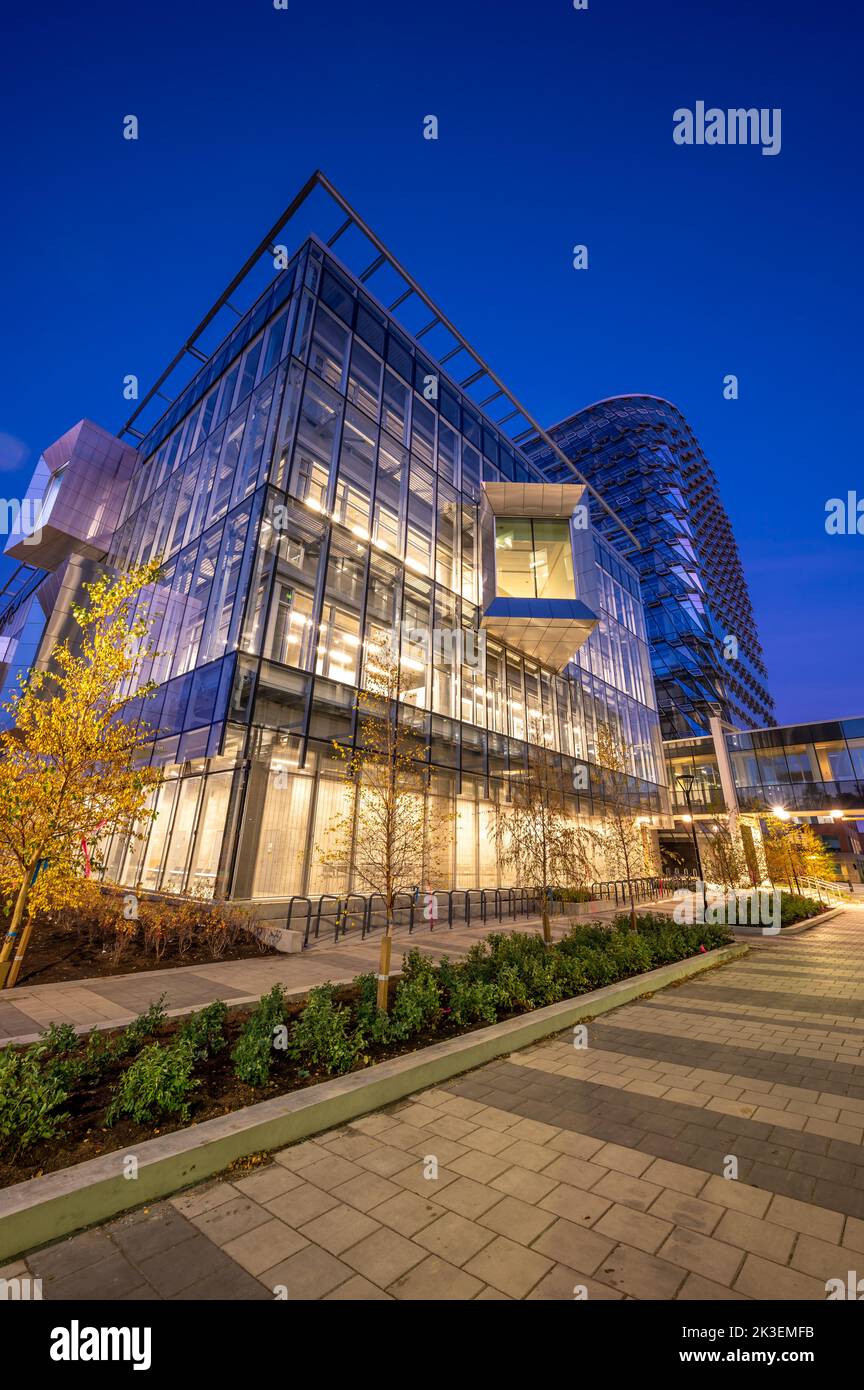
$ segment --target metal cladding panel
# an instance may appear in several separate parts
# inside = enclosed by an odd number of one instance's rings
[[[91,421],[83,420],[45,449],[36,467],[22,507],[22,527],[7,543],[5,554],[45,570],[53,570],[73,553],[100,560],[105,554],[109,540],[118,523],[124,494],[137,458],[137,452]],[[52,479],[62,470],[55,494],[47,508],[43,506]]]
[[[492,636],[519,650],[524,654],[561,671],[565,669],[578,649],[598,624],[598,616],[580,600],[551,600],[499,597],[489,603],[481,620],[481,627]]]
[[[586,487],[577,483],[545,483],[501,482],[485,481],[482,487],[494,516],[520,516],[538,519],[551,518],[563,519],[568,518],[585,497]]]

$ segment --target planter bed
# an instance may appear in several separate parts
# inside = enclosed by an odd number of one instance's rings
[[[91,880],[84,885],[73,902],[39,915],[18,983],[22,985],[66,983],[96,977],[101,978],[226,961],[234,961],[275,954],[276,943],[267,940],[266,924],[257,922],[247,909],[231,903],[104,887]]]
[[[378,1063],[580,995],[732,942],[725,928],[702,926],[678,927],[659,915],[643,914],[635,933],[624,916],[615,923],[577,926],[548,948],[538,933],[500,933],[476,942],[463,961],[432,960],[415,949],[404,955],[401,978],[391,982],[389,1013],[377,1012],[375,974],[359,976],[347,986],[319,985],[304,998],[289,999],[278,985],[251,1010],[216,1002],[186,1018],[167,1018],[161,1000],[124,1029],[94,1030],[85,1038],[68,1025],[53,1027],[27,1049],[11,1045],[0,1052],[0,1188],[121,1149],[134,1150],[148,1138],[201,1123],[270,1098],[313,1086],[333,1075],[362,1071]]]
[[[249,959],[278,954],[269,945],[250,934],[227,948],[223,954],[215,955],[201,944],[193,944],[181,955],[175,952],[157,958],[137,942],[133,943],[118,961],[97,941],[92,941],[74,929],[54,928],[47,926],[34,933],[33,943],[27,953],[24,967],[18,981],[20,987],[53,983],[65,983],[85,979],[114,977],[166,969]]]
[[[156,1136],[27,1181],[20,1181],[0,1192],[0,1262],[210,1177],[251,1156],[260,1156],[336,1126],[598,1016],[621,1005],[742,957],[749,947],[733,944],[706,950],[579,996],[420,1048],[410,1047],[398,1056],[328,1080],[263,1099],[261,1089],[255,1088],[255,1104],[182,1128],[149,1130]],[[129,1182],[124,1163],[131,1152],[138,1164],[136,1181]]]
[[[166,1116],[158,1125],[143,1125],[122,1119],[107,1127],[103,1119],[118,1080],[131,1062],[127,1057],[111,1066],[97,1084],[83,1088],[65,1105],[71,1117],[61,1139],[42,1142],[14,1158],[0,1159],[0,1189],[77,1164],[112,1151],[136,1152],[142,1141],[188,1127]],[[242,1082],[235,1076],[230,1054],[249,1020],[249,1006],[229,1010],[225,1026],[226,1048],[196,1065],[195,1076],[200,1080],[199,1099],[194,1103],[190,1121],[192,1126],[274,1097],[312,1086],[326,1078],[324,1070],[306,1071],[286,1057],[278,1057],[273,1080],[257,1087]],[[460,1034],[466,1030],[441,1025],[433,1032],[427,1030],[397,1046],[371,1047],[364,1068],[389,1056],[396,1056]],[[169,1019],[148,1036],[148,1040],[169,1045],[179,1034],[184,1018]],[[302,1012],[306,999],[286,999],[284,1010],[288,1024]],[[339,1002],[350,1003],[357,993],[351,987],[335,988],[333,997]],[[102,1035],[109,1040],[120,1038],[124,1029],[108,1029]],[[399,981],[394,981],[390,991],[391,1001]]]

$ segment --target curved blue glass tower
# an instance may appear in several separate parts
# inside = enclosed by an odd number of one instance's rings
[[[636,551],[609,517],[598,511],[594,522],[628,557],[640,575],[663,738],[680,738],[707,733],[712,714],[740,728],[774,724],[774,704],[767,688],[767,673],[744,573],[728,516],[720,499],[717,479],[683,414],[669,402],[653,396],[621,396],[594,404],[549,429],[551,437],[636,534],[642,548]],[[564,465],[541,439],[522,446],[551,482],[564,480]]]

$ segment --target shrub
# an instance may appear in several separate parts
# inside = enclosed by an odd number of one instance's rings
[[[138,917],[145,954],[152,954],[157,961],[170,952],[182,958],[186,956],[197,935],[202,912],[201,904],[194,901],[163,899],[145,899],[138,907]]]
[[[263,954],[268,948],[266,938],[253,929],[253,922],[249,910],[234,904],[223,902],[215,902],[210,906],[203,924],[203,938],[209,953],[214,960],[219,959],[242,938],[252,936]]]
[[[355,1008],[355,1016],[357,1031],[364,1043],[385,1044],[391,1037],[391,1015],[378,1010],[377,1001],[377,976],[371,972],[354,978],[353,982],[358,992]]]
[[[415,949],[406,953],[403,959],[402,978],[396,988],[394,1005],[390,1017],[389,1031],[392,1037],[404,1040],[415,1035],[424,1029],[434,1027],[440,1015],[441,1009],[436,967],[434,963]]]
[[[556,949],[565,955],[580,952],[585,949],[598,948],[604,949],[608,942],[610,931],[608,927],[598,924],[589,923],[572,927],[557,943]]]
[[[585,977],[587,990],[599,989],[614,982],[619,976],[617,965],[610,953],[601,947],[593,947],[567,957],[571,970],[577,963]]]
[[[179,1036],[190,1042],[195,1060],[201,1060],[214,1055],[226,1046],[224,1028],[228,1011],[227,1005],[222,1001],[216,1001],[191,1016],[182,1026]]]
[[[494,1023],[497,1019],[497,991],[495,985],[485,981],[467,978],[462,972],[456,971],[449,995],[449,1003],[453,1020],[460,1026],[473,1022]]]
[[[67,1115],[59,1110],[69,1095],[58,1076],[44,1070],[41,1065],[44,1052],[40,1042],[21,1052],[9,1046],[0,1050],[0,1149],[12,1156],[40,1141],[53,1139],[59,1134]]]
[[[51,1023],[39,1040],[38,1045],[45,1054],[53,1056],[65,1056],[79,1049],[81,1042],[81,1038],[72,1025],[67,1023],[61,1024]]]
[[[163,993],[149,1008],[137,1017],[119,1036],[116,1041],[116,1057],[122,1057],[137,1052],[149,1038],[154,1038],[166,1021],[165,1000],[167,996]]]
[[[112,1124],[124,1114],[140,1125],[150,1123],[165,1115],[177,1115],[183,1122],[188,1119],[192,1093],[200,1084],[192,1075],[195,1060],[191,1043],[181,1037],[169,1047],[154,1042],[144,1048],[123,1074],[106,1113],[106,1124]]]
[[[620,978],[647,970],[652,967],[652,953],[650,944],[638,933],[621,931],[617,931],[610,936],[609,955],[616,968],[616,977]]]
[[[495,983],[498,1004],[504,1011],[519,1010],[526,1010],[532,1007],[530,992],[526,983],[519,971],[511,964],[503,965],[497,976]]]
[[[104,1032],[94,1028],[87,1037],[87,1042],[83,1052],[70,1058],[68,1065],[77,1070],[77,1074],[83,1079],[98,1082],[118,1057],[119,1053],[118,1045],[121,1039],[113,1040]]]
[[[164,994],[115,1038],[103,1031],[93,1028],[82,1046],[82,1040],[69,1025],[51,1025],[35,1047],[41,1051],[43,1070],[46,1075],[54,1079],[68,1092],[81,1083],[98,1084],[113,1065],[127,1057],[136,1055],[148,1040],[154,1038],[166,1021]]]
[[[565,991],[557,966],[557,951],[546,946],[541,937],[535,934],[517,933],[509,935],[495,933],[488,940],[488,960],[485,977],[500,989],[503,976],[505,994],[502,998],[503,1007],[511,1007],[505,1000],[512,999],[526,1007],[541,1007],[559,1000]]]
[[[43,1074],[60,1085],[63,1090],[70,1092],[83,1075],[83,1066],[86,1053],[82,1047],[82,1040],[69,1023],[59,1025],[52,1023],[33,1047],[34,1054],[39,1056]]]
[[[295,1022],[291,1033],[290,1052],[294,1058],[309,1064],[310,1069],[319,1069],[328,1074],[339,1074],[349,1071],[359,1056],[364,1040],[361,1032],[353,1028],[352,1012],[348,1006],[335,1001],[333,985],[325,984],[310,991],[305,1007]]]
[[[781,908],[781,926],[789,926],[813,916],[817,915],[826,910],[825,905],[813,898],[792,894],[782,893],[780,902]]]
[[[590,987],[583,962],[580,956],[562,954],[558,954],[555,959],[555,968],[560,990],[560,998],[570,998],[588,991]]]
[[[285,1024],[286,1000],[281,986],[275,985],[271,991],[261,999],[249,1018],[231,1054],[235,1075],[246,1084],[257,1086],[264,1085],[269,1080],[273,1062],[276,1031]]]

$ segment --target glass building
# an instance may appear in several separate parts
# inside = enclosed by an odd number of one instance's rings
[[[743,729],[773,723],[773,702],[767,688],[767,673],[744,574],[728,516],[720,499],[717,480],[687,422],[674,405],[651,396],[621,396],[590,406],[548,430],[549,435],[629,526],[641,545],[637,551],[616,527],[614,519],[595,507],[597,526],[623,548],[639,573],[644,602],[663,739],[705,735],[713,715]],[[544,439],[527,436],[523,446],[547,477],[555,481],[566,474],[566,465]]]
[[[729,766],[737,808],[747,812],[766,813],[778,806],[791,813],[810,813],[855,812],[864,816],[864,718],[740,731],[717,727],[711,737],[665,743],[669,785],[675,811],[684,809],[684,801],[675,779],[683,774],[695,775],[691,796],[695,811],[725,810],[726,804],[720,769],[724,762]]]
[[[712,717],[709,737],[666,741],[664,745],[673,814],[673,828],[660,831],[660,847],[665,860],[693,866],[692,835],[710,833],[715,822],[728,816],[745,833],[748,825],[757,838],[766,819],[779,813],[786,819],[809,824],[831,848],[847,882],[864,882],[864,857],[861,852],[861,837],[864,832],[864,718],[739,731]],[[678,779],[683,777],[690,796],[689,807]]]
[[[356,700],[367,651],[382,633],[398,634],[412,720],[424,736],[432,793],[454,812],[448,888],[504,883],[487,827],[535,742],[555,751],[572,815],[590,822],[602,812],[594,764],[598,722],[612,723],[630,748],[633,808],[659,824],[669,804],[639,582],[635,567],[590,522],[580,481],[551,485],[470,390],[477,373],[460,382],[366,285],[371,273],[353,274],[324,241],[310,235],[220,343],[203,353],[194,334],[183,350],[195,358],[195,373],[146,433],[127,425],[117,439],[85,420],[44,453],[30,489],[37,501],[50,497],[39,532],[6,546],[24,567],[0,607],[7,680],[20,665],[9,611],[23,585],[47,617],[37,661],[67,629],[70,600],[102,562],[122,571],[161,556],[161,579],[139,597],[156,652],[140,675],[157,683],[157,697],[142,704],[150,758],[165,770],[146,840],[115,838],[102,849],[108,879],[145,888],[272,901],[349,889],[349,867],[322,863],[318,851],[346,794],[333,740],[350,745],[356,734]]]

